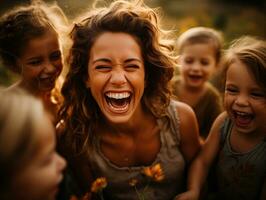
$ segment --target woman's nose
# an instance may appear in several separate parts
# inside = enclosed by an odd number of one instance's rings
[[[122,85],[126,83],[127,81],[125,72],[122,70],[116,70],[112,72],[110,80],[110,83],[116,85]]]

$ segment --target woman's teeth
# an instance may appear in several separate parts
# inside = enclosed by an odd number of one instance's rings
[[[127,111],[129,107],[130,101],[131,97],[130,99],[131,94],[128,92],[109,92],[107,93],[106,94],[106,99],[107,103],[113,112],[122,113]]]
[[[109,98],[118,99],[122,99],[127,98],[131,95],[130,94],[129,92],[116,93],[112,92],[108,92],[107,94],[106,92],[106,96]]]

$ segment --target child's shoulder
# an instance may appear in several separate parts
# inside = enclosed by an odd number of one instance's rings
[[[217,122],[221,123],[221,124],[225,122],[226,119],[228,119],[228,115],[226,111],[224,111],[218,115],[216,119]]]
[[[223,111],[225,112],[220,113],[215,120],[212,127],[213,130],[216,130],[216,132],[220,132],[221,128],[221,126],[222,128],[228,118],[228,116],[227,112]]]

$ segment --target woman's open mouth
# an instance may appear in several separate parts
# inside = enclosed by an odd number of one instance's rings
[[[105,98],[110,111],[114,113],[124,113],[128,111],[131,100],[131,96],[132,96],[130,92],[108,92],[106,93],[105,94]]]

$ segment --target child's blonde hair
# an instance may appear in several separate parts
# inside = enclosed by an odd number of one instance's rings
[[[221,58],[221,52],[223,44],[223,37],[221,32],[219,32],[214,29],[205,27],[195,27],[189,29],[183,33],[178,37],[177,44],[177,49],[179,54],[181,54],[185,46],[189,45],[198,44],[209,44],[213,46],[215,53],[215,54],[216,63],[219,63]]]
[[[28,94],[24,91],[17,88],[12,90],[0,91],[0,175],[1,179],[0,184],[0,199],[8,199],[9,191],[11,187],[13,178],[25,167],[30,163],[30,160],[35,153],[38,146],[38,134],[34,134],[34,133],[38,126],[39,122],[43,119],[44,111],[42,103],[38,100]]]
[[[225,75],[227,70],[229,66],[235,62],[237,60],[238,60],[245,64],[248,69],[254,78],[254,79],[259,86],[263,88],[266,93],[266,42],[263,40],[254,37],[248,36],[244,36],[240,38],[235,40],[234,40],[228,50],[225,52],[224,61],[223,67],[224,67],[223,73],[224,77],[223,83],[225,83]]]

